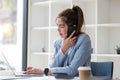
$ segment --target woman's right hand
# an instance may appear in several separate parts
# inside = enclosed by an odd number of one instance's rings
[[[26,74],[43,74],[44,73],[42,69],[40,69],[32,67],[27,67],[26,71],[23,72]]]
[[[75,33],[75,31],[73,31],[71,35],[67,38],[67,33],[64,37],[63,43],[61,49],[63,53],[64,55],[65,53],[69,47],[70,47],[75,43],[76,39],[76,37],[72,37]]]

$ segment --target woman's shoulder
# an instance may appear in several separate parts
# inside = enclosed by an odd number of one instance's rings
[[[89,35],[85,33],[81,34],[80,34],[77,39],[77,44],[79,44],[83,42],[83,41],[87,41],[91,42]]]
[[[80,34],[78,37],[78,40],[89,39],[90,39],[89,35],[85,33],[82,33],[84,34]]]

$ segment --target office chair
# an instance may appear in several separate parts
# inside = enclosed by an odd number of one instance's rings
[[[94,77],[98,77],[106,79],[112,79],[113,73],[113,62],[91,62],[91,68],[92,76]]]

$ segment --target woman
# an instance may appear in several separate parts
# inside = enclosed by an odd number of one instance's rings
[[[61,38],[55,41],[54,46],[54,53],[53,62],[51,64],[49,69],[47,68],[44,70],[31,67],[28,67],[25,73],[31,74],[32,73],[44,73],[50,75],[60,74],[64,74],[68,76],[76,76],[78,72],[78,70],[77,70],[79,66],[90,66],[91,54],[91,41],[88,35],[83,32],[82,33],[82,29],[84,22],[84,16],[82,11],[80,7],[74,5],[72,9],[66,9],[60,13],[56,19],[56,21],[58,28],[59,36],[60,34]],[[68,28],[71,28],[69,27],[74,27],[75,30],[74,30],[70,36],[68,36]]]

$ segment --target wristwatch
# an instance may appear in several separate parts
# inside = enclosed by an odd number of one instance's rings
[[[44,70],[44,74],[47,76],[48,76],[49,68],[45,68]]]

